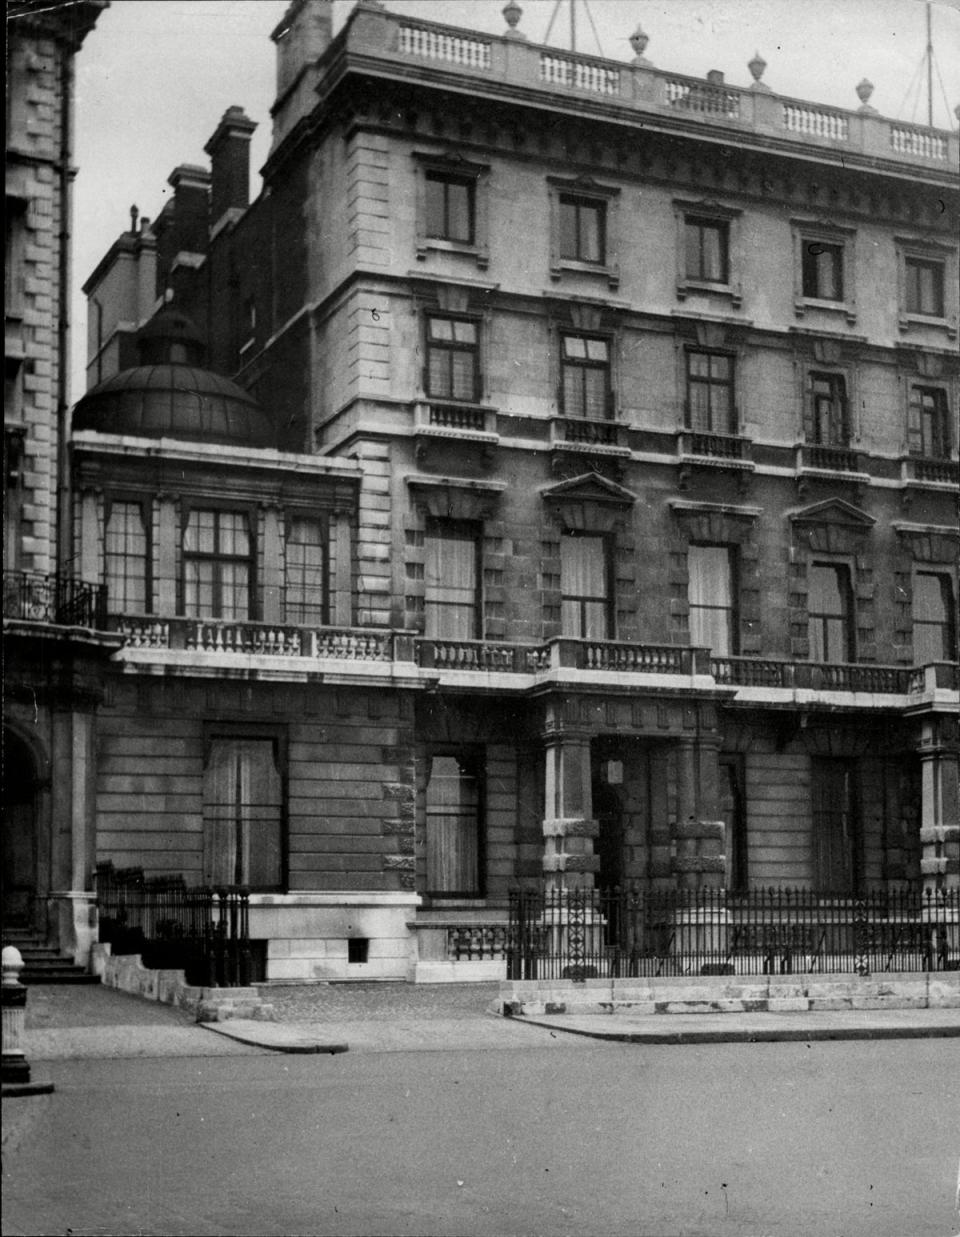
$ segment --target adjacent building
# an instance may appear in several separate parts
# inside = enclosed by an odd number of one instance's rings
[[[174,168],[168,202],[154,222],[134,217],[85,285],[90,301],[89,389],[73,413],[71,558],[85,582],[106,588],[107,629],[123,642],[103,671],[88,825],[99,859],[207,883],[251,886],[251,926],[266,979],[449,977],[501,973],[507,891],[516,882],[807,887],[831,895],[920,882],[937,889],[960,883],[957,694],[958,134],[889,120],[870,107],[867,81],[850,112],[776,95],[755,56],[747,87],[664,72],[646,59],[647,35],[634,31],[629,64],[529,43],[512,2],[500,38],[399,16],[361,0],[334,39],[329,0],[295,0],[273,34],[279,67],[271,149],[257,201],[249,202],[249,117],[231,107],[206,146],[211,166]]]
[[[30,0],[11,0],[7,7],[4,473],[3,632],[4,636],[3,869],[4,930],[57,940],[66,951],[85,959],[95,932],[89,905],[90,872],[95,859],[94,722],[103,665],[123,640],[106,632],[104,593],[99,581],[83,584],[72,558],[67,434],[69,407],[69,303],[71,272],[71,210],[75,58],[107,0],[82,0],[65,6]]]

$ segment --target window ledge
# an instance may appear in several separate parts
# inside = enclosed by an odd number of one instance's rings
[[[901,313],[899,320],[899,327],[902,332],[906,333],[911,330],[922,329],[928,329],[945,332],[951,338],[957,337],[957,321],[947,318],[922,315]]]
[[[438,237],[423,237],[418,240],[416,248],[416,256],[418,260],[425,261],[431,252],[452,254],[474,259],[479,269],[487,269],[489,265],[489,252],[486,247],[475,243],[462,242]]]
[[[555,282],[560,281],[565,273],[595,276],[606,279],[609,287],[613,290],[619,289],[620,279],[619,267],[612,264],[584,262],[572,259],[558,259],[550,266],[550,277]]]
[[[795,313],[798,318],[802,318],[807,311],[811,310],[823,313],[840,315],[844,316],[849,324],[854,325],[857,319],[856,308],[854,302],[848,301],[836,301],[822,298],[800,297],[795,300]]]
[[[677,298],[682,301],[689,295],[712,295],[728,298],[736,309],[742,305],[742,290],[738,284],[727,282],[702,281],[688,278],[677,282],[676,290]]]

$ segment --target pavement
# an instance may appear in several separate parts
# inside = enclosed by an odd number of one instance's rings
[[[960,1036],[960,1009],[889,1009],[821,1011],[802,1013],[567,1014],[506,1018],[490,1012],[500,992],[498,983],[417,985],[397,983],[314,984],[310,985],[264,985],[260,993],[274,1007],[276,1021],[237,1019],[197,1025],[186,1012],[101,986],[30,985],[23,1047],[31,1066],[49,1060],[180,1056],[193,1057],[271,1053],[377,1052],[512,1047],[542,1042],[544,1036],[572,1035],[621,1042],[667,1044],[954,1037]]]

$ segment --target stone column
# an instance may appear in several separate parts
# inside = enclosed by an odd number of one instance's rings
[[[55,709],[53,716],[52,762],[58,773],[52,784],[53,840],[51,894],[52,908],[57,917],[59,947],[81,965],[86,965],[96,932],[90,910],[95,900],[89,885],[95,861],[96,797],[96,776],[94,752],[94,712],[74,707]]]
[[[100,568],[100,533],[98,517],[99,502],[102,491],[91,489],[85,489],[81,496],[80,543],[80,575],[83,582],[96,584],[100,583],[102,576]]]
[[[675,886],[680,889],[723,888],[725,881],[725,825],[718,817],[717,792],[717,759],[719,748],[719,736],[709,736],[704,738],[683,738],[678,741],[677,766],[677,815],[672,850],[672,866]],[[704,819],[708,811],[712,818]]]
[[[158,497],[158,531],[155,555],[155,578],[154,585],[157,613],[163,616],[177,615],[177,550],[179,535],[176,498],[171,494],[161,493]]]
[[[351,559],[352,554],[351,541],[350,512],[346,510],[334,512],[332,517],[331,544],[333,551],[334,565],[332,587],[331,621],[337,626],[348,627],[352,625],[352,582]]]
[[[593,853],[593,841],[599,833],[599,822],[593,819],[590,748],[590,736],[565,733],[548,735],[545,753],[545,797],[543,826],[544,848],[542,863],[548,889],[591,886],[600,861]]]
[[[960,764],[960,745],[957,719],[943,715],[933,714],[920,720],[920,740],[918,746],[921,763],[921,869],[925,889],[932,892],[960,887],[960,780],[957,775]]]

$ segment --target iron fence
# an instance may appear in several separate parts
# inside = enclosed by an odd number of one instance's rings
[[[910,888],[871,891],[860,895],[828,895],[800,889],[759,889],[737,894],[722,890],[649,890],[640,888],[551,890],[539,888],[511,891],[507,977],[514,979],[571,979],[706,975],[749,975],[824,972],[857,973],[952,970],[960,968],[960,890],[933,891]]]
[[[183,970],[189,985],[231,987],[244,986],[253,981],[253,962],[249,932],[249,892],[246,888],[188,886],[181,876],[159,876],[147,879],[140,868],[117,869],[109,862],[97,864],[95,879],[100,942],[110,944],[112,955],[140,954],[144,965],[150,968]]]

